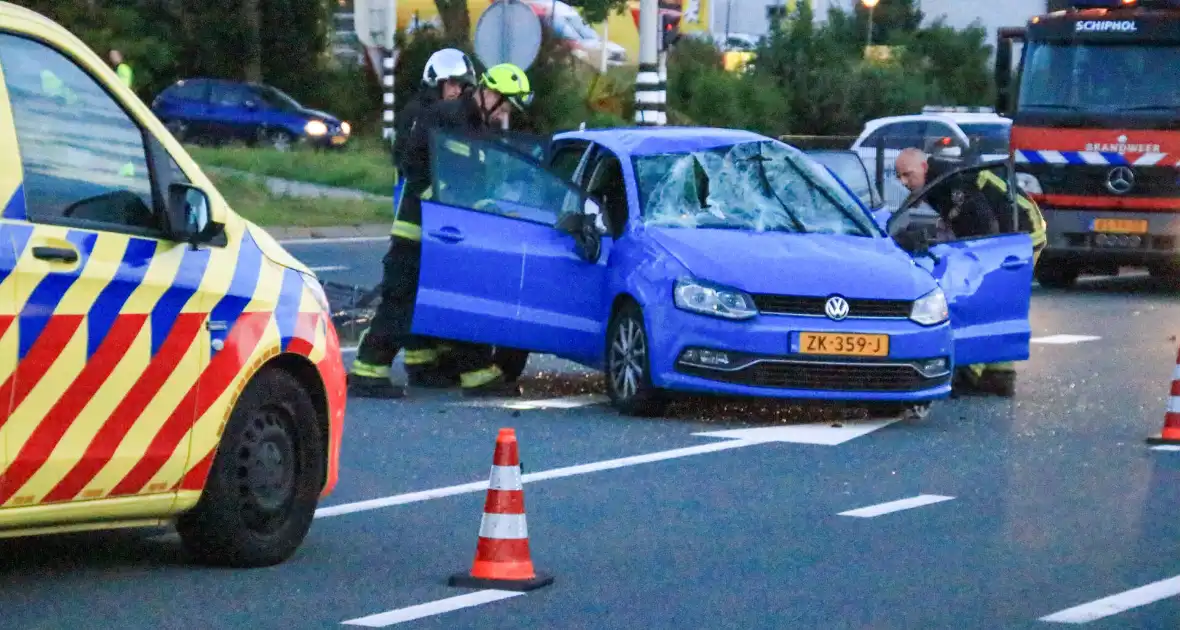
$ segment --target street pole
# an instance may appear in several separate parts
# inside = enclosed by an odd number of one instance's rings
[[[659,7],[658,0],[640,0],[639,34],[640,38],[640,52],[635,97],[635,122],[640,126],[661,126],[666,124],[666,84],[661,80],[658,48],[659,28]]]
[[[867,33],[866,56],[868,53],[868,49],[872,46],[873,36],[873,26],[875,6],[879,3],[879,0],[861,0],[862,4],[868,9],[868,26]]]

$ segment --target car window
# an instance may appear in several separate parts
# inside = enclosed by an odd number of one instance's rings
[[[578,208],[580,200],[575,188],[550,171],[540,162],[494,139],[480,139],[435,131],[432,135],[432,153],[433,201],[447,205],[478,210],[513,218],[554,225],[562,211]]]
[[[853,152],[833,151],[826,151],[809,152],[808,155],[824,166],[831,169],[839,179],[845,183],[866,207],[872,208],[876,205],[878,200],[864,165],[857,154]]]
[[[550,165],[550,169],[562,178],[572,182],[577,168],[581,161],[586,149],[586,144],[581,142],[575,143],[567,143],[558,144]]]
[[[11,35],[0,35],[0,58],[10,99],[24,173],[24,190],[29,218],[36,221],[77,221],[158,231],[160,226],[154,205],[143,132],[98,82],[62,54],[41,43]]]
[[[600,147],[598,159],[589,180],[587,193],[600,201],[606,224],[613,238],[619,238],[622,234],[629,216],[626,189],[621,162],[618,157],[609,151]]]
[[[299,103],[285,93],[273,87],[266,86],[256,90],[246,90],[246,101],[256,95],[271,108],[280,111],[293,112],[297,112],[302,109]]]
[[[1007,166],[1002,163],[983,168],[969,168],[952,171],[943,179],[937,180],[915,200],[913,207],[905,212],[915,215],[913,221],[925,227],[933,237],[934,242],[947,242],[1029,231],[1031,218],[1027,209],[1031,202],[1024,198],[1014,206],[1006,195]]]
[[[215,105],[230,107],[241,106],[255,98],[253,91],[247,87],[235,84],[219,83],[215,83],[212,87],[210,100]]]
[[[994,123],[974,123],[970,124],[961,124],[960,127],[972,144],[974,149],[981,154],[1008,154],[1010,146],[1010,125]]]
[[[168,89],[168,97],[178,100],[201,102],[205,101],[208,93],[208,84],[202,81],[180,81]]]
[[[639,192],[640,208],[645,224],[657,227],[728,229],[757,232],[772,231],[841,234],[867,237],[878,233],[859,205],[829,172],[796,149],[776,140],[745,142],[695,151],[644,155],[633,158]]]
[[[893,123],[883,126],[869,136],[861,146],[873,149],[877,148],[879,142],[884,141],[884,149],[891,150],[899,150],[907,148],[922,148],[926,123],[921,121]]]

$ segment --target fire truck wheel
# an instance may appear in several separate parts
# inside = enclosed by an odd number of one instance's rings
[[[1063,289],[1071,287],[1077,280],[1079,273],[1077,269],[1061,263],[1055,263],[1042,260],[1037,266],[1035,272],[1035,278],[1042,287],[1054,289]]]
[[[242,568],[274,566],[288,559],[301,544],[313,520],[325,474],[326,452],[311,396],[295,377],[280,369],[265,368],[254,377],[242,393],[228,421],[197,507],[179,517],[176,527],[186,550],[198,563]]]

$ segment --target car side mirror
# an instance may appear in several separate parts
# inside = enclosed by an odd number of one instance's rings
[[[169,233],[174,240],[187,243],[195,250],[201,244],[210,242],[215,236],[220,226],[213,221],[210,201],[207,194],[201,189],[193,185],[181,183],[174,183],[169,186],[167,214]]]
[[[583,213],[569,212],[561,217],[555,226],[556,229],[573,237],[579,256],[591,264],[597,263],[601,255],[602,243],[602,238],[607,232],[602,216],[600,203],[593,199],[588,197],[583,200]]]

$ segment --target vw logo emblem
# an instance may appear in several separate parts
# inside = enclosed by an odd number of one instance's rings
[[[1135,181],[1135,176],[1133,172],[1129,167],[1124,166],[1120,166],[1111,170],[1108,174],[1106,186],[1110,191],[1116,194],[1125,194],[1131,190]]]
[[[825,305],[825,314],[831,319],[837,321],[845,319],[849,313],[849,305],[845,299],[839,296],[832,296],[827,301]]]

